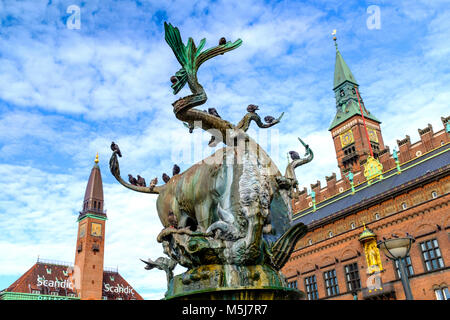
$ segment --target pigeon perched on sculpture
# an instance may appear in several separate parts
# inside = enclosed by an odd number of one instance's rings
[[[119,157],[122,157],[122,155],[118,145],[114,143],[114,140],[111,144],[111,149],[114,153],[115,151]]]
[[[155,178],[151,180],[149,186],[150,190],[154,190],[152,189],[157,185],[158,181],[157,177],[155,177]]]
[[[170,176],[169,176],[165,173],[163,173],[162,178],[165,183],[169,182],[170,178]]]
[[[265,122],[270,124],[274,122],[275,120],[275,118],[271,116],[267,116],[263,118],[265,119],[264,120]]]
[[[209,114],[219,118],[221,118],[216,109],[214,108],[208,108],[208,112]]]
[[[174,164],[172,172],[173,172],[173,176],[174,176],[180,173],[181,169],[180,168],[177,164]]]
[[[298,153],[299,152],[293,151],[289,151],[289,154],[292,160],[296,160],[300,159],[300,157]]]
[[[135,178],[130,174],[128,174],[129,182],[131,184],[135,186],[139,185],[138,184],[138,182],[136,178]]]
[[[142,187],[146,187],[146,182],[144,178],[139,175],[137,175],[137,185]]]

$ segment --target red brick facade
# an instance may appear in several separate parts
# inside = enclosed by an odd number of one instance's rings
[[[308,224],[309,232],[298,243],[288,262],[282,270],[291,286],[297,287],[306,293],[310,292],[309,299],[406,299],[394,262],[380,252],[381,261],[383,270],[379,274],[382,290],[371,290],[374,277],[369,274],[364,248],[359,238],[365,227],[371,230],[379,240],[396,236],[404,237],[407,233],[415,238],[410,253],[410,268],[413,273],[409,279],[414,299],[432,300],[437,298],[435,290],[442,290],[450,286],[450,143],[450,134],[446,132],[445,125],[450,117],[442,118],[444,128],[435,133],[431,125],[419,130],[421,140],[412,144],[408,136],[402,140],[397,140],[399,163],[404,168],[429,161],[430,155],[439,151],[445,162],[441,168],[432,172],[421,172],[422,176],[395,187],[369,201],[347,207],[341,207],[335,212],[314,220]],[[327,186],[322,187],[319,182],[310,185],[316,196],[316,205],[318,209],[325,207],[350,189],[350,184],[347,178],[336,180],[336,173],[326,177]],[[312,198],[304,187],[293,201],[294,219],[307,215],[314,215],[318,213],[312,211]],[[383,166],[383,174],[395,175],[397,165],[388,147],[384,147],[382,140],[381,133],[377,131],[381,148],[378,157]],[[437,245],[439,250],[432,253],[441,255],[441,260],[436,260],[437,267],[433,266],[427,268],[427,257],[422,248],[422,243]],[[332,132],[338,161],[342,173],[342,150],[338,132],[335,127]],[[354,165],[354,187],[366,182],[362,166]],[[356,274],[360,284],[357,290],[349,287],[348,277]],[[363,147],[361,135],[354,133],[355,145]],[[359,117],[353,117],[339,127],[349,124],[356,125]],[[349,265],[356,266],[349,276]]]

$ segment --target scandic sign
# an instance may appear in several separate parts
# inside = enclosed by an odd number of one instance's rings
[[[71,282],[72,281],[66,280],[47,280],[43,277],[39,277],[38,275],[37,280],[37,286],[41,286],[53,288],[68,288],[72,290],[73,290],[73,286]]]
[[[124,287],[119,285],[117,286],[112,286],[107,283],[104,283],[104,287],[106,292],[121,293],[130,294],[134,295],[133,289],[130,287]]]
[[[72,282],[67,279],[65,280],[47,280],[43,277],[38,276],[37,279],[37,286],[41,286],[53,288],[67,288],[73,290],[73,286]],[[130,286],[124,287],[120,285],[115,286],[111,286],[109,283],[104,283],[104,289],[106,292],[119,293],[131,294],[134,295],[133,288],[129,287]]]

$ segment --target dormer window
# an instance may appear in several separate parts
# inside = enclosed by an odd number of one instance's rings
[[[356,89],[354,88],[352,88],[352,93],[355,94],[356,94]]]
[[[340,95],[342,98],[345,94],[345,92],[342,88],[340,91]]]

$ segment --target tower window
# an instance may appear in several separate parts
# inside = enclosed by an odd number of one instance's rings
[[[94,210],[96,208],[96,204],[97,204],[95,200],[94,202]]]
[[[342,98],[345,94],[344,90],[342,88],[340,91],[340,95]]]

